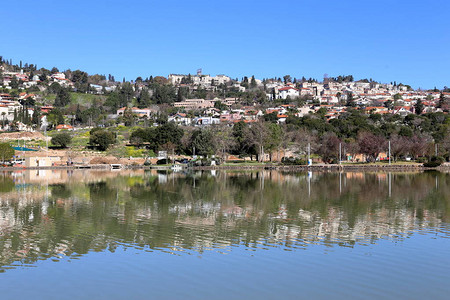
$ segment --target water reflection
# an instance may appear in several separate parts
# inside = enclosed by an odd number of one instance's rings
[[[450,176],[442,173],[287,173],[273,171],[253,172],[231,172],[217,171],[213,174],[208,171],[184,174],[149,171],[56,171],[47,170],[4,173],[0,176],[0,271],[19,265],[31,265],[38,260],[50,258],[56,260],[62,257],[76,258],[91,251],[114,251],[118,247],[132,247],[146,251],[163,251],[175,254],[198,254],[208,250],[224,252],[233,250],[233,245],[243,245],[251,250],[278,247],[286,250],[307,249],[309,244],[350,247],[375,243],[380,239],[402,239],[415,232],[432,232],[441,237],[449,237],[449,214]]]

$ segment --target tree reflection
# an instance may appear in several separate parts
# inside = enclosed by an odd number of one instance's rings
[[[352,246],[374,243],[379,239],[398,239],[419,230],[433,231],[448,236],[450,176],[443,173],[313,173],[286,173],[273,171],[251,172],[218,172],[214,176],[208,171],[186,174],[159,172],[131,172],[124,174],[80,172],[69,174],[52,174],[59,182],[45,185],[48,176],[37,182],[27,174],[22,174],[25,181],[18,180],[17,174],[4,174],[0,179],[0,265],[6,268],[16,260],[28,265],[40,259],[63,256],[76,257],[92,251],[114,251],[118,246],[171,252],[194,251],[200,253],[208,249],[228,249],[232,244],[255,248],[279,247],[288,248],[303,248],[312,243],[330,246]]]

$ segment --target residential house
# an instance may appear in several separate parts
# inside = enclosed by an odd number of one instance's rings
[[[168,122],[173,122],[178,124],[187,126],[191,125],[192,121],[191,118],[187,117],[187,114],[178,112],[174,115],[168,117]]]
[[[285,87],[278,89],[278,99],[287,99],[288,97],[292,99],[295,98],[299,97],[300,94],[298,90],[295,88],[288,86],[289,87]]]
[[[220,124],[220,118],[208,117],[198,117],[193,119],[193,122],[195,126],[204,126]]]

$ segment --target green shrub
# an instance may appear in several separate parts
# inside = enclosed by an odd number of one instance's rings
[[[60,133],[52,137],[51,142],[54,145],[63,148],[65,148],[71,143],[72,139],[71,135],[67,132],[62,132],[64,133]]]
[[[129,157],[143,157],[144,149],[135,149],[135,147],[133,146],[127,146],[126,149],[126,155]]]
[[[2,162],[9,160],[14,156],[15,152],[11,145],[7,143],[0,143],[0,158]]]
[[[292,157],[283,157],[281,161],[282,164],[287,165],[306,165],[307,163],[307,161],[303,159],[297,158],[295,158],[291,156]]]
[[[97,147],[97,149],[101,151],[105,151],[110,145],[115,143],[116,139],[115,134],[111,132],[104,129],[101,129],[95,128],[91,130],[90,135],[89,144],[93,146]]]
[[[171,162],[171,160],[169,159],[161,159],[157,161],[157,165],[170,164]]]
[[[423,163],[424,167],[430,168],[434,168],[439,166],[444,162],[444,158],[439,156],[433,156],[426,162]]]
[[[429,168],[433,168],[437,167],[441,165],[441,163],[436,161],[433,162],[429,161],[431,162],[426,162],[422,165],[425,165],[423,166]]]
[[[425,157],[420,157],[416,159],[416,162],[419,163],[425,163],[429,160]]]

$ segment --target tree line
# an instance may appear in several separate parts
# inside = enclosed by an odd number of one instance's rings
[[[232,126],[226,125],[219,125],[200,128],[182,127],[172,123],[166,123],[156,127],[139,128],[130,135],[130,143],[139,146],[145,146],[154,151],[163,150],[181,154],[209,156],[231,154],[242,157],[250,156],[261,161],[265,154],[272,160],[275,154],[280,159],[289,150],[299,157],[305,158],[308,150],[314,155],[319,155],[324,162],[333,163],[349,154],[349,159],[355,160],[358,154],[364,154],[367,161],[375,161],[380,153],[387,153],[389,141],[391,146],[391,159],[396,160],[407,158],[418,159],[437,154],[449,158],[450,148],[450,120],[447,114],[439,113],[431,113],[420,116],[414,115],[409,115],[404,118],[397,115],[364,114],[357,110],[350,110],[339,117],[328,121],[323,112],[319,112],[302,117],[288,116],[285,124],[279,124],[271,118],[264,118],[256,122],[248,123],[241,121]]]

